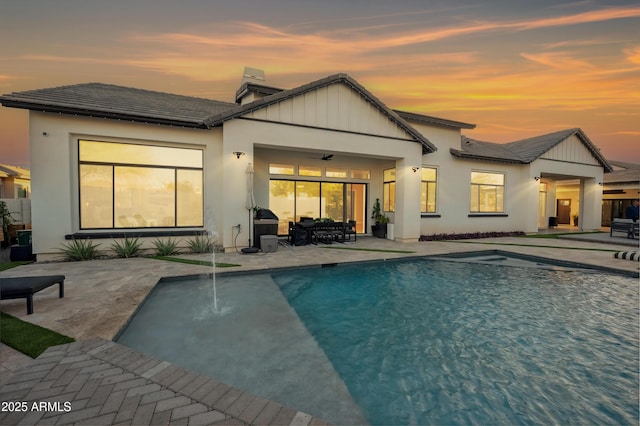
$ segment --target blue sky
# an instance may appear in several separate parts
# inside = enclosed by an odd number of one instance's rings
[[[640,162],[640,4],[632,1],[420,1],[218,1],[117,1],[102,2],[72,1],[0,0],[0,39],[10,41],[0,44],[0,89],[2,93],[94,81],[232,101],[245,65],[265,70],[269,84],[287,89],[340,71],[350,74],[390,107],[478,124],[476,129],[464,133],[471,138],[504,143],[566,128],[581,127],[608,158]],[[27,111],[1,108],[0,113],[0,162],[28,166]]]

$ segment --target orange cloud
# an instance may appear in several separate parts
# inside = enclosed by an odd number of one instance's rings
[[[594,69],[595,67],[591,64],[585,61],[573,58],[564,52],[552,52],[550,53],[531,54],[523,53],[519,54],[526,59],[552,68],[571,70],[576,71],[574,70]]]
[[[547,27],[572,25],[625,18],[640,17],[640,7],[633,7],[629,8],[615,8],[592,11],[577,14],[558,17],[533,20],[519,23],[520,29],[530,29]]]
[[[629,49],[625,49],[624,52],[627,57],[627,60],[632,63],[640,65],[640,46]]]

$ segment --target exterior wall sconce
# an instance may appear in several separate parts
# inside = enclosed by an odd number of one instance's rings
[[[600,186],[603,186],[603,182],[598,182],[599,187]]]
[[[233,152],[233,156],[234,155],[239,159],[240,157],[245,155],[245,152],[238,151],[234,151],[236,152]]]
[[[419,169],[421,167],[413,166],[412,169],[412,170],[415,174]]]
[[[535,181],[539,181],[540,180],[540,176],[536,176],[534,177]]]

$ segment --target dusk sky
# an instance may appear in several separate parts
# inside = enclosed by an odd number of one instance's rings
[[[0,94],[94,81],[233,102],[245,66],[264,69],[269,85],[288,89],[341,71],[350,75],[391,108],[477,124],[477,129],[463,131],[466,136],[484,141],[507,142],[568,128],[581,127],[608,159],[640,163],[640,5],[637,0],[582,1],[456,0],[428,1],[390,0],[271,0],[93,1],[79,0],[0,0]],[[0,107],[0,163],[29,166],[27,111]]]

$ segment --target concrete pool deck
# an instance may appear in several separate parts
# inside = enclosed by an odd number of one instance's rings
[[[0,424],[24,424],[67,423],[90,424],[101,421],[107,424],[146,424],[156,422],[167,424],[211,424],[217,421],[228,424],[318,424],[323,422],[296,410],[252,396],[249,389],[239,390],[181,369],[174,371],[173,377],[190,377],[187,381],[178,379],[182,386],[154,381],[161,373],[155,369],[179,368],[160,360],[141,361],[145,356],[111,341],[160,278],[211,273],[210,267],[140,258],[61,263],[39,263],[21,266],[0,273],[2,277],[54,274],[65,274],[66,298],[58,299],[56,289],[43,290],[34,299],[34,314],[27,316],[24,300],[7,300],[0,303],[1,310],[22,319],[76,338],[78,343],[51,349],[36,360],[22,356],[4,345],[0,346],[0,401],[61,401],[63,395],[78,404],[68,413],[14,413],[0,412]],[[500,250],[615,269],[624,273],[639,274],[639,262],[614,258],[614,252],[638,250],[637,241],[601,233],[572,235],[559,239],[513,237],[437,242],[398,243],[383,239],[359,237],[356,243],[297,247],[279,246],[277,252],[262,254],[216,253],[216,261],[242,265],[236,267],[218,268],[218,272],[255,271],[287,267],[397,258],[485,250]],[[109,374],[83,370],[87,362],[108,366]],[[111,375],[129,377],[125,382],[139,380],[131,389],[112,381]],[[187,258],[211,261],[211,255],[182,255]],[[205,402],[201,399],[207,390],[209,399]],[[59,395],[70,386],[75,390]],[[176,407],[164,401],[174,400]],[[185,388],[190,382],[196,389]],[[99,358],[110,353],[110,359]]]

